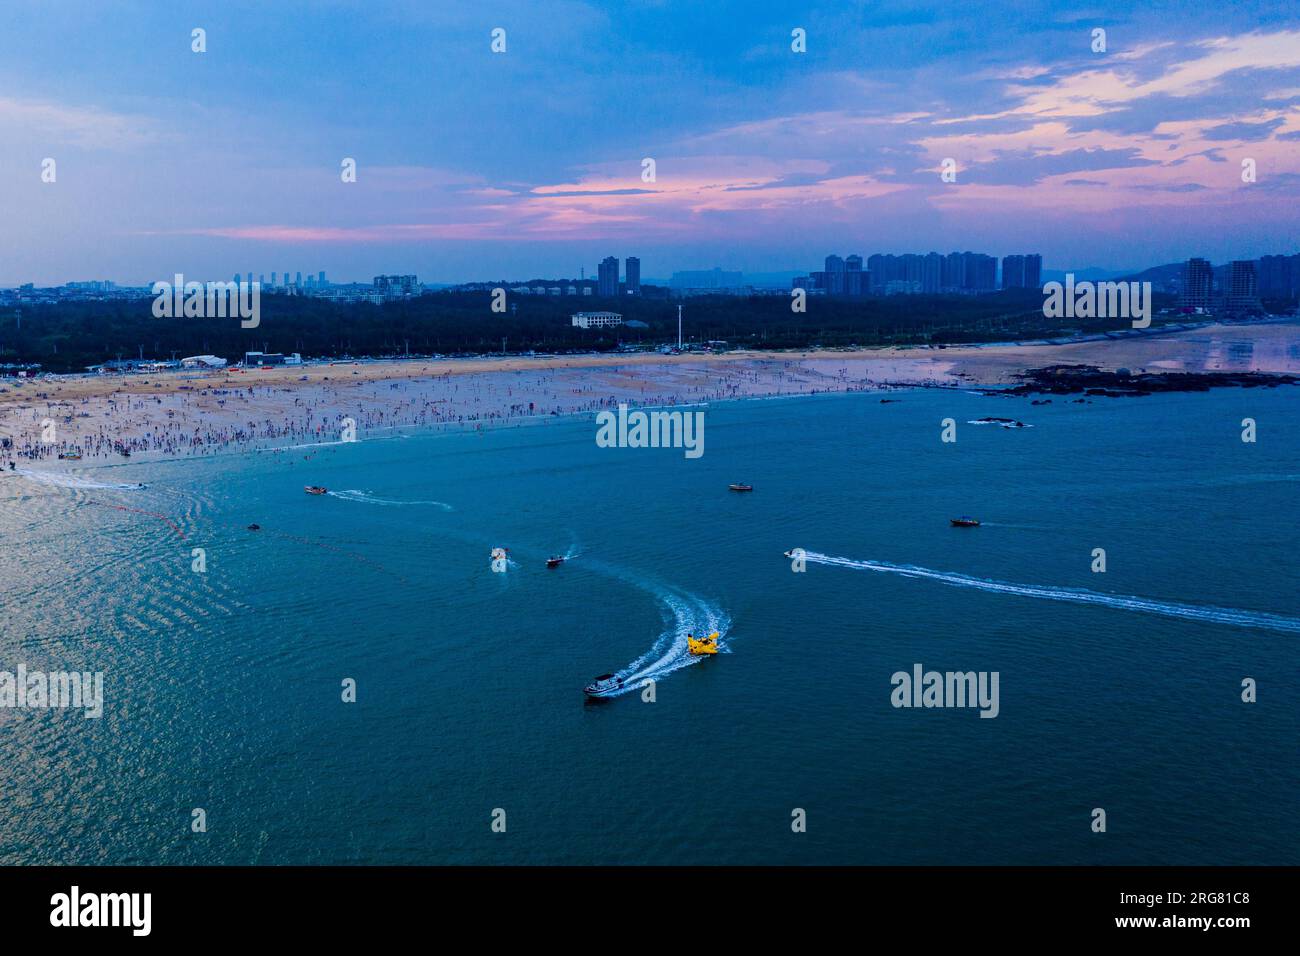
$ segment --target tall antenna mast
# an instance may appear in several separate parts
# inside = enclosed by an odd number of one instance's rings
[[[682,307],[679,303],[677,307],[678,313],[678,339],[677,346],[680,351],[682,347]]]

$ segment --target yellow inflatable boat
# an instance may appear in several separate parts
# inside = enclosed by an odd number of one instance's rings
[[[692,655],[712,655],[717,653],[717,641],[719,637],[719,632],[714,632],[709,637],[698,639],[688,634],[688,647]]]

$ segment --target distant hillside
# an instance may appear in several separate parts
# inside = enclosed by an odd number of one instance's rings
[[[1173,290],[1181,287],[1185,262],[1177,262],[1149,268],[1138,273],[1123,276],[1124,281],[1151,282],[1154,289],[1161,290]],[[1214,280],[1217,287],[1222,288],[1226,285],[1229,264],[1212,265]]]

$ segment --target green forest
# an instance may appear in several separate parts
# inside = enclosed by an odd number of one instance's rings
[[[490,293],[443,291],[383,304],[337,303],[310,297],[267,295],[261,298],[260,326],[246,330],[233,318],[154,318],[151,299],[61,302],[56,304],[0,308],[0,364],[37,363],[46,371],[73,372],[113,359],[169,359],[207,353],[237,361],[246,351],[297,352],[305,357],[389,357],[407,354],[463,354],[594,351],[657,347],[677,340],[677,301],[664,298],[510,297],[505,313],[493,313]],[[683,339],[690,344],[725,341],[730,348],[777,349],[992,341],[1127,328],[1127,319],[1047,320],[1042,313],[1042,294],[1036,290],[1010,290],[983,296],[902,296],[849,299],[808,297],[806,313],[793,313],[788,295],[694,297],[683,300]],[[586,330],[572,327],[569,315],[578,311],[612,310],[649,326]],[[1173,304],[1172,297],[1155,296],[1156,310]]]

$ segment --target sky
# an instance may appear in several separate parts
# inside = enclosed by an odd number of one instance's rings
[[[1300,4],[1289,2],[960,3],[566,0],[342,2],[65,2],[5,0],[0,38],[0,286],[101,279],[139,285],[178,273],[200,280],[248,272],[326,272],[332,281],[368,280],[377,273],[416,273],[427,283],[590,275],[602,257],[639,255],[646,278],[714,266],[751,273],[817,269],[826,255],[972,250],[998,255],[1041,251],[1046,270],[1140,268],[1200,255],[1215,261],[1300,251]],[[192,52],[193,29],[206,31],[206,53]],[[343,159],[356,160],[356,182],[343,182]],[[505,30],[505,52],[491,50],[495,28]],[[44,160],[54,159],[55,182],[42,182]],[[792,50],[794,30],[804,30],[806,53]],[[942,180],[944,160],[952,159],[956,182]],[[1253,161],[1255,182],[1242,181],[1245,160]],[[1094,51],[1096,29],[1105,30],[1105,51]],[[654,181],[644,179],[644,159],[654,159]]]

